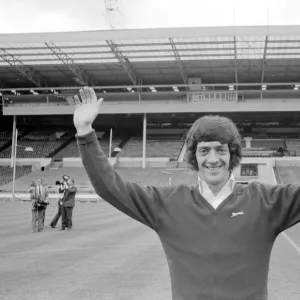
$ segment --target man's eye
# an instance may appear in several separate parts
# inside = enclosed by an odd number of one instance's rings
[[[207,150],[205,149],[198,149],[197,153],[198,151],[198,154],[202,155],[207,153]]]
[[[225,154],[229,151],[227,149],[223,148],[222,147],[219,151],[219,153],[224,154]]]

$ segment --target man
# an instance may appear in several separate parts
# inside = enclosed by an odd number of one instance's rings
[[[37,207],[35,191],[36,181],[32,181],[30,188],[28,192],[30,195],[30,200],[32,201],[31,206],[32,215],[31,228],[31,233],[36,232],[37,228],[37,224],[38,216]]]
[[[67,182],[66,187],[62,201],[61,206],[62,204],[62,226],[61,230],[65,230],[66,227],[68,230],[72,230],[72,216],[73,208],[75,205],[75,197],[77,190],[77,189],[74,185],[74,180],[69,178]]]
[[[170,269],[173,300],[266,300],[269,263],[272,246],[279,233],[294,225],[300,221],[300,185],[271,185],[253,182],[246,186],[236,183],[231,171],[239,164],[242,156],[240,137],[236,126],[227,118],[216,116],[208,116],[198,119],[191,128],[187,137],[188,162],[198,174],[199,184],[194,186],[179,185],[158,187],[154,186],[145,187],[139,184],[126,181],[111,167],[98,142],[92,124],[100,111],[102,99],[98,100],[93,89],[86,87],[80,91],[82,103],[76,95],[74,99],[76,107],[74,114],[74,124],[77,130],[77,138],[82,161],[93,186],[100,197],[129,216],[156,231],[162,243]]]
[[[42,179],[38,179],[37,181],[36,179],[36,184],[33,188],[31,192],[33,200],[32,215],[33,220],[32,223],[32,230],[30,231],[34,232],[35,230],[36,225],[35,224],[37,219],[38,225],[38,229],[37,231],[39,232],[43,231],[45,218],[45,214],[47,206],[49,203],[48,194],[48,190]],[[33,215],[33,214],[35,213],[35,219]]]
[[[54,217],[50,223],[50,226],[53,228],[55,228],[60,217],[61,217],[62,207],[61,203],[63,198],[59,198],[58,201],[58,211],[56,215]],[[64,193],[66,189],[66,184],[70,176],[66,174],[65,173],[62,177],[62,180],[60,182],[59,193]]]

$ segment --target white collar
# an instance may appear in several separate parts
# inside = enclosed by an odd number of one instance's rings
[[[232,171],[228,180],[222,188],[221,190],[226,187],[228,187],[232,193],[235,184],[236,182]],[[200,194],[201,194],[208,189],[210,190],[209,186],[208,185],[205,181],[201,179],[199,175],[198,174],[198,178],[199,188]]]

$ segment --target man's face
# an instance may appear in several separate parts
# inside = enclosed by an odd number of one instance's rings
[[[36,181],[37,185],[41,185],[41,180],[38,180]]]
[[[229,149],[227,144],[222,144],[216,140],[211,142],[198,142],[196,152],[196,157],[198,164],[199,170],[199,174],[200,178],[206,182],[210,186],[223,186],[227,182],[229,175],[230,154]]]
[[[68,185],[71,186],[72,186],[73,183],[71,179],[68,179],[67,182]]]

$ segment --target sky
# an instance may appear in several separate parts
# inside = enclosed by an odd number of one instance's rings
[[[0,0],[0,33],[23,33],[46,32],[82,31],[97,30],[148,28],[191,27],[232,26],[267,25],[300,25],[300,0],[294,0],[179,0],[9,0]],[[111,11],[106,10],[106,2],[115,9]]]

